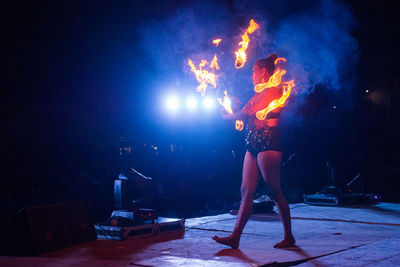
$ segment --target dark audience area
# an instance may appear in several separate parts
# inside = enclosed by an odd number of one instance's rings
[[[240,189],[242,161],[245,152],[239,141],[233,147],[231,140],[242,138],[242,133],[232,131],[223,133],[229,138],[206,136],[198,136],[187,138],[181,137],[174,143],[158,138],[159,143],[127,137],[117,137],[113,139],[81,140],[55,139],[3,140],[1,145],[2,149],[0,197],[2,202],[2,217],[11,215],[24,206],[51,203],[74,199],[88,199],[96,221],[106,220],[113,208],[113,182],[122,173],[128,178],[132,200],[137,200],[138,207],[156,207],[161,215],[173,217],[192,217],[223,213],[235,208],[240,200]],[[346,113],[333,114],[327,113],[332,122],[342,127],[326,127],[319,121],[313,121],[316,117],[303,117],[303,124],[312,128],[314,132],[293,128],[284,123],[282,128],[285,147],[282,163],[282,187],[290,202],[303,202],[303,194],[317,193],[323,186],[334,185],[346,190],[347,184],[360,174],[350,188],[355,192],[380,194],[385,201],[399,201],[399,159],[397,134],[400,127],[384,123],[398,116],[399,111],[392,107],[361,106],[358,110]],[[257,190],[258,195],[270,193],[265,185],[261,182]],[[153,178],[146,181],[133,172],[132,168],[144,175]],[[365,119],[357,120],[358,112],[365,112]],[[313,128],[319,123],[319,128]]]

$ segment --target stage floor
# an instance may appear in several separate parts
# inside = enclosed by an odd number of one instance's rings
[[[18,257],[0,256],[0,266],[264,266],[294,266],[363,266],[367,265],[380,266],[400,265],[400,204],[386,203],[379,203],[372,206],[333,207],[311,206],[304,204],[290,204],[291,209],[293,230],[297,243],[297,247],[289,249],[274,249],[273,245],[281,240],[283,235],[282,227],[277,214],[253,215],[246,227],[241,241],[239,249],[230,249],[215,242],[210,238],[214,235],[228,235],[234,226],[236,216],[228,214],[190,219],[186,219],[186,229],[184,233],[165,233],[155,236],[144,236],[134,237],[124,241],[106,240],[99,240],[47,253],[37,257]]]

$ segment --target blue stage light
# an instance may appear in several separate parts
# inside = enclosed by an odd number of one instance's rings
[[[189,110],[193,110],[197,108],[197,99],[193,97],[189,97],[186,101],[186,106]]]
[[[180,106],[180,102],[177,96],[172,95],[168,97],[166,101],[166,108],[171,111],[174,112],[178,110],[179,110]]]
[[[203,104],[204,108],[207,109],[211,109],[213,108],[215,104],[215,100],[214,99],[210,97],[206,97],[205,99],[204,97]]]

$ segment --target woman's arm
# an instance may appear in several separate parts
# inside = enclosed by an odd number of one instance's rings
[[[244,110],[241,110],[239,111],[232,114],[225,113],[227,112],[222,113],[222,118],[226,119],[237,120],[242,120],[242,121],[246,120],[249,116]]]
[[[256,112],[265,108],[269,105],[269,103],[275,99],[279,99],[279,98],[282,94],[281,90],[279,88],[273,87],[275,88],[270,88],[265,90],[264,92],[255,94],[243,108],[239,111],[232,114],[229,114],[225,112],[221,115],[224,119],[239,120],[245,121],[247,118],[252,116],[256,114]]]

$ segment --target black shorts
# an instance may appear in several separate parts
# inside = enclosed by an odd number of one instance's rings
[[[250,152],[254,156],[256,157],[258,153],[266,151],[282,151],[280,133],[277,127],[266,127],[256,130],[252,127],[247,124],[246,129],[246,136],[245,140],[246,144],[246,150]]]

